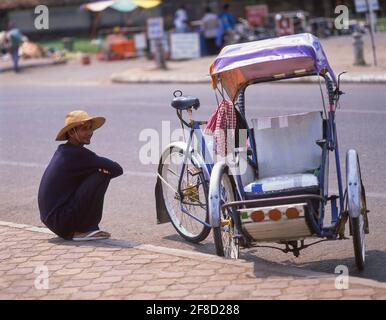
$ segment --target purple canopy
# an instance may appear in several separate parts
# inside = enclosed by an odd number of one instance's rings
[[[296,75],[307,74],[315,72],[320,73],[328,72],[334,82],[336,83],[336,77],[328,62],[325,54],[318,38],[308,33],[304,33],[257,41],[232,45],[224,47],[211,66],[210,71],[213,86],[216,87],[220,81],[231,99],[234,100],[239,89],[245,84],[250,81],[256,81],[269,78],[276,79],[283,79],[292,77]]]

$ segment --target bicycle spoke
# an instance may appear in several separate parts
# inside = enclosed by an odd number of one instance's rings
[[[172,171],[169,167],[168,169],[168,172],[172,173],[173,175],[178,176],[176,172]]]
[[[205,227],[204,225],[192,217],[193,216],[202,221],[206,221],[207,217],[207,210],[206,195],[204,191],[204,187],[201,177],[192,176],[188,171],[193,165],[188,163],[185,167],[183,173],[181,172],[183,164],[174,160],[182,157],[182,155],[174,152],[170,154],[168,158],[165,159],[163,172],[163,178],[172,186],[174,186],[177,191],[181,174],[182,174],[181,189],[181,194],[178,194],[169,189],[170,190],[163,189],[165,202],[166,202],[169,214],[177,229],[185,235],[189,237],[195,237],[200,235],[203,231]],[[182,208],[191,214],[191,216],[182,211]]]

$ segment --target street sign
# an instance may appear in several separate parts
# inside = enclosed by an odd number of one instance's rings
[[[147,19],[147,35],[149,40],[158,39],[164,38],[163,37],[164,33],[164,27],[163,18],[161,17],[153,17]]]
[[[171,58],[176,60],[181,59],[192,59],[200,57],[200,38],[199,33],[173,33],[170,35],[171,49]]]
[[[252,6],[246,6],[246,15],[248,23],[252,26],[260,26],[264,25],[267,21],[268,13],[268,6],[266,5],[254,5]]]
[[[367,1],[373,11],[378,10],[380,9],[378,0],[355,0],[355,5],[356,11],[357,13],[368,12]]]

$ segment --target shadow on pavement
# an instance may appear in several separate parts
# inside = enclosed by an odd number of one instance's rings
[[[256,267],[256,271],[258,274],[258,264],[262,264],[273,267],[281,267],[286,266],[299,269],[299,271],[304,270],[323,273],[332,274],[336,275],[335,268],[340,265],[343,265],[347,267],[351,276],[353,276],[377,281],[386,283],[386,272],[384,268],[386,264],[386,253],[378,250],[370,250],[366,252],[366,263],[364,272],[359,272],[356,267],[354,258],[321,260],[304,263],[298,263],[291,261],[277,262],[268,260],[258,257],[252,249],[249,251],[240,250],[240,258],[248,261],[257,263]],[[190,245],[191,250],[203,253],[215,255],[214,243],[196,244],[186,242],[184,243]],[[171,235],[163,238],[172,241],[179,242],[183,241],[179,235]]]
[[[340,274],[335,272],[335,268],[340,265],[347,266],[349,273],[349,275],[353,276],[377,281],[385,283],[386,281],[386,273],[385,269],[386,261],[386,253],[378,250],[371,250],[366,252],[366,260],[365,269],[361,272],[357,270],[354,257],[350,258],[342,259],[333,259],[303,263],[284,262],[284,264],[292,267],[296,267],[301,269],[305,269],[317,272],[322,272],[332,274]]]
[[[189,246],[191,250],[202,253],[211,254],[215,254],[215,248],[213,243],[192,243],[184,240],[181,236],[177,234],[172,234],[174,235],[169,235],[162,238],[169,241],[172,241],[178,243],[184,242],[184,246],[185,245]],[[211,236],[209,235],[208,239]]]

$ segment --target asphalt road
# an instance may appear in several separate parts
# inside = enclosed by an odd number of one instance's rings
[[[105,213],[100,227],[112,233],[113,237],[137,242],[210,253],[214,253],[212,235],[201,245],[193,245],[181,240],[170,224],[156,225],[154,190],[156,164],[141,164],[139,157],[140,151],[148,141],[139,141],[141,133],[161,133],[162,121],[169,121],[172,129],[179,128],[174,111],[170,106],[173,89],[180,89],[186,94],[195,95],[201,99],[201,108],[193,115],[198,119],[207,119],[215,107],[216,101],[209,85],[176,85],[172,84],[120,85],[86,83],[82,85],[60,84],[46,82],[17,82],[13,76],[7,77],[2,76],[0,91],[0,220],[41,226],[37,204],[37,190],[45,167],[57,147],[54,137],[63,124],[64,115],[71,110],[84,109],[91,114],[104,115],[107,119],[105,126],[95,132],[89,149],[119,162],[124,169],[124,175],[112,181],[105,200]],[[367,268],[361,276],[386,283],[386,245],[385,236],[386,224],[384,216],[386,209],[386,111],[384,102],[386,98],[386,85],[345,85],[343,89],[347,94],[343,96],[337,118],[342,165],[347,148],[356,148],[359,153],[368,197],[370,233],[367,237]],[[247,95],[247,117],[318,110],[322,107],[318,85],[313,84],[266,84],[249,88]],[[358,275],[354,265],[352,240],[343,240],[322,243],[304,250],[299,258],[275,250],[259,248],[243,251],[242,255],[247,258],[262,259],[268,263],[295,265],[300,268],[333,273],[337,265],[347,265],[351,274]],[[335,178],[331,176],[331,188],[336,189]],[[159,152],[162,148],[161,135],[159,138]]]

